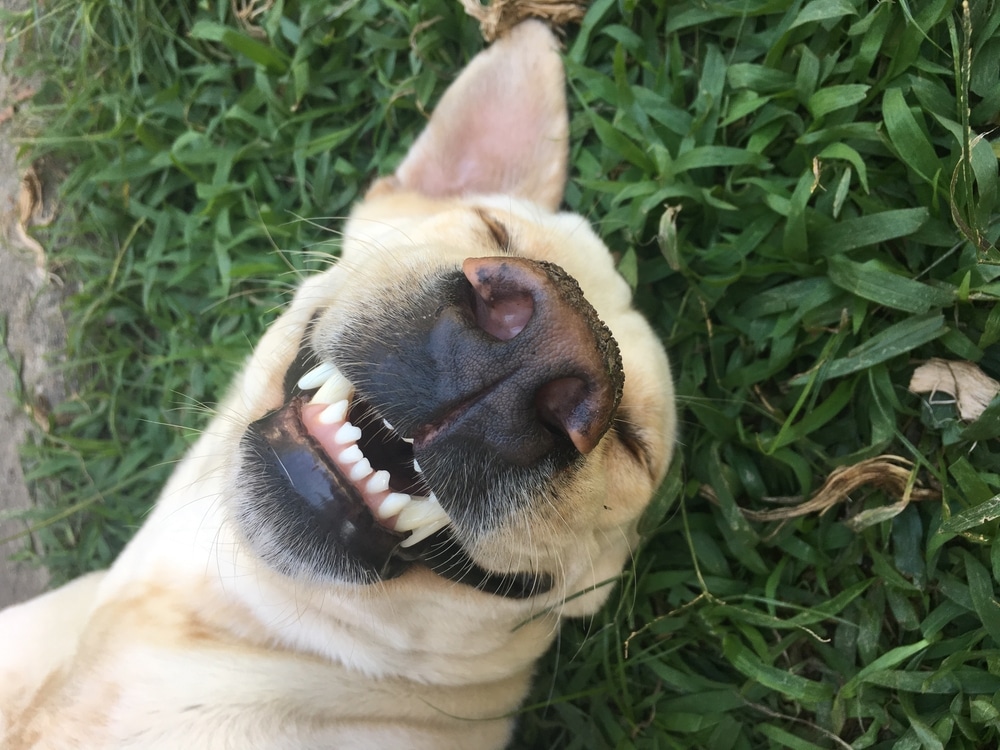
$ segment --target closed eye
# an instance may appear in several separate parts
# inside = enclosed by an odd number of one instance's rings
[[[628,453],[649,472],[651,465],[650,448],[641,437],[637,429],[624,410],[620,409],[612,424],[615,433]]]
[[[498,251],[504,254],[512,254],[510,235],[505,225],[488,212],[481,209],[477,209],[477,213],[486,226]]]

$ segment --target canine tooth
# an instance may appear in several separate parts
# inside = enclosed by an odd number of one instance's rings
[[[383,425],[389,430],[395,433],[395,429],[392,425],[387,419],[383,418],[382,421]]]
[[[328,425],[345,421],[348,413],[349,403],[345,398],[328,406],[319,414],[317,418],[320,423]]]
[[[368,459],[363,458],[352,466],[349,472],[349,479],[353,481],[360,481],[372,473],[372,468]]]
[[[422,470],[418,463],[417,459],[415,457],[413,461],[413,467],[416,473],[422,473]]]
[[[430,536],[448,525],[448,519],[442,519],[422,527],[413,531],[410,536],[400,543],[400,547],[409,547],[416,544]]]
[[[352,444],[337,456],[338,461],[343,464],[354,464],[359,462],[365,458],[359,446]]]
[[[438,503],[425,499],[415,499],[401,510],[395,525],[395,531],[410,531],[443,520],[447,522],[448,518],[444,511]]]
[[[403,493],[390,493],[382,502],[377,511],[379,518],[384,520],[396,515],[411,502],[412,499],[410,495]]]
[[[405,442],[411,444],[415,443],[413,438],[407,438],[403,437],[405,438],[400,438]]]
[[[373,494],[387,490],[389,488],[390,474],[387,470],[379,470],[370,478],[365,487],[366,491]]]
[[[334,442],[343,445],[355,443],[360,439],[362,434],[361,429],[353,425],[349,422],[345,422],[342,427],[338,429],[333,438]]]
[[[338,372],[336,367],[333,363],[325,361],[310,370],[300,378],[297,384],[299,389],[304,390],[311,390],[319,387],[325,383],[334,374]]]
[[[313,397],[310,403],[320,403],[333,404],[345,399],[349,399],[353,391],[353,386],[339,371],[335,371],[322,385]]]

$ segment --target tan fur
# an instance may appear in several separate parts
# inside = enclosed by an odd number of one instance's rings
[[[397,174],[376,184],[346,225],[341,260],[328,271],[305,281],[287,310],[265,335],[213,421],[172,476],[149,519],[110,570],[81,579],[43,597],[0,613],[0,748],[35,748],[502,748],[509,741],[514,715],[530,684],[533,665],[554,639],[561,617],[595,612],[637,541],[635,525],[666,470],[672,451],[674,416],[669,366],[654,333],[631,307],[630,290],[616,272],[608,250],[579,215],[553,213],[563,189],[566,149],[562,75],[551,34],[539,24],[526,23],[470,64]],[[479,565],[491,570],[544,569],[555,576],[551,592],[521,600],[503,598],[448,581],[417,565],[397,578],[365,586],[279,575],[252,552],[230,513],[240,466],[235,449],[247,425],[283,403],[282,381],[307,330],[317,339],[358,306],[390,306],[425,270],[497,253],[491,222],[503,227],[517,256],[554,262],[573,275],[620,345],[626,376],[621,411],[646,449],[638,457],[611,428],[578,472],[556,482],[557,493],[466,550]],[[476,179],[452,192],[436,190],[446,178],[432,175],[433,190],[420,190],[430,162],[469,123],[461,100],[483,90],[483,76],[499,85],[510,67],[544,78],[542,96],[556,96],[557,104],[528,107],[549,135],[527,149],[538,168],[499,169],[499,187],[486,196]],[[318,325],[308,328],[316,311],[323,311]]]

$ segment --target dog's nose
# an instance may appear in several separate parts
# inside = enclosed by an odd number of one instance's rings
[[[465,259],[462,269],[416,279],[404,294],[379,299],[341,332],[335,363],[370,404],[401,434],[411,439],[422,466],[431,468],[448,456],[455,466],[518,466],[532,471],[544,458],[550,472],[594,449],[610,425],[620,401],[624,378],[618,345],[573,278],[555,264],[507,256]]]
[[[488,357],[478,366],[508,374],[478,396],[478,408],[485,413],[507,415],[498,419],[493,416],[494,438],[525,458],[533,459],[538,450],[537,425],[566,435],[581,454],[592,451],[610,424],[620,399],[623,380],[620,356],[614,340],[583,295],[576,281],[557,266],[521,258],[488,257],[467,259],[461,268],[472,289],[471,311],[476,326],[495,340]],[[468,347],[482,353],[481,341],[469,341]],[[457,336],[471,336],[469,330]]]

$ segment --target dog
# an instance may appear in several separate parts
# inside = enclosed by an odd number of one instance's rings
[[[638,540],[637,523],[668,468],[674,442],[675,416],[670,369],[662,344],[636,309],[609,251],[581,216],[558,212],[567,177],[569,129],[563,68],[556,40],[546,24],[529,19],[475,57],[448,90],[395,173],[376,181],[346,221],[339,260],[303,282],[286,310],[266,332],[208,427],[177,466],[147,521],[112,566],[0,614],[0,735],[2,748],[406,748],[502,748],[508,744],[537,660],[552,643],[562,618],[591,614],[599,608]]]

